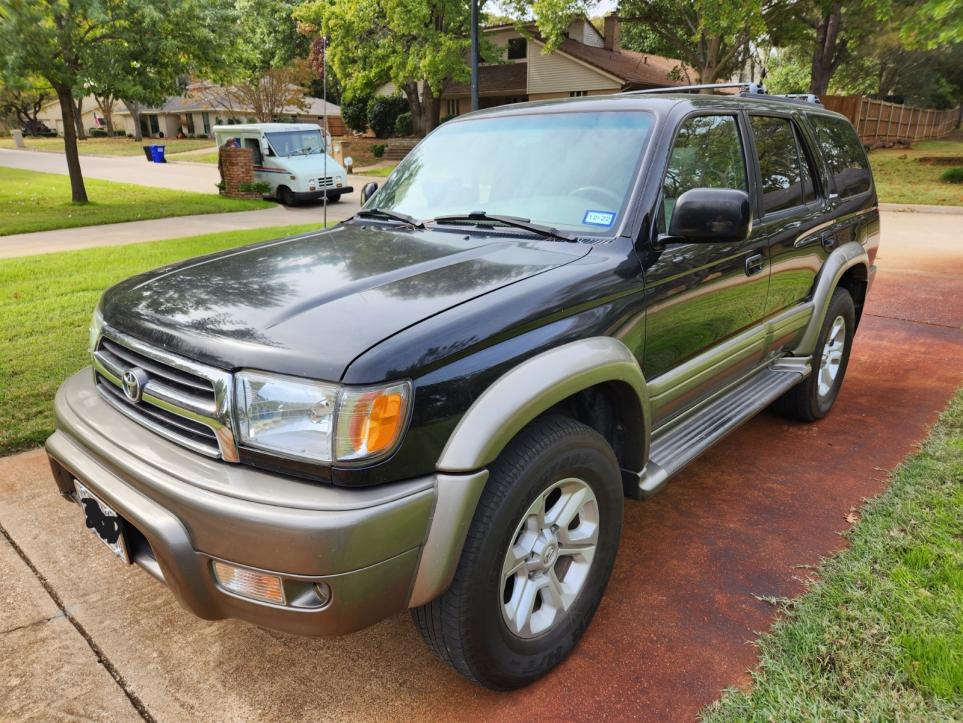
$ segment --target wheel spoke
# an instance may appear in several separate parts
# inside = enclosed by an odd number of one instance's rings
[[[550,525],[554,524],[561,528],[566,528],[580,512],[590,498],[591,492],[587,487],[582,486],[575,490],[567,491],[563,490],[562,495],[546,516],[545,522]]]
[[[518,578],[511,600],[505,606],[506,615],[514,632],[523,636],[531,633],[531,622],[535,603],[538,596],[539,586],[536,582],[526,576]]]

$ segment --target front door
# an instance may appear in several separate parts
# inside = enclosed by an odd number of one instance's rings
[[[649,384],[656,426],[758,363],[763,357],[764,332],[759,330],[765,311],[770,277],[764,244],[755,235],[744,241],[732,243],[671,244],[645,254],[646,334],[642,367]],[[749,192],[744,126],[738,114],[699,114],[684,119],[677,133],[667,167],[657,223],[663,232],[668,228],[676,201],[685,191],[695,188],[729,188]]]

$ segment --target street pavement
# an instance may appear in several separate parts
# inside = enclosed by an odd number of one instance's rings
[[[963,379],[963,247],[959,243],[959,216],[918,213],[885,213],[877,279],[858,332],[845,384],[832,414],[817,424],[804,426],[764,413],[699,458],[650,501],[626,501],[624,533],[612,580],[595,619],[575,653],[554,672],[528,688],[511,693],[493,693],[467,683],[429,655],[407,615],[398,615],[356,634],[332,640],[305,639],[264,630],[238,621],[205,622],[189,615],[162,586],[135,567],[124,567],[85,529],[78,508],[58,497],[41,449],[0,459],[0,719],[84,717],[115,720],[217,720],[580,719],[691,720],[727,686],[747,686],[758,652],[751,643],[779,614],[765,599],[800,595],[811,566],[845,546],[846,515],[883,490],[887,472],[916,447]]]

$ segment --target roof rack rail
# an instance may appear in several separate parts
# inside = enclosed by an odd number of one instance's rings
[[[815,94],[781,94],[773,95],[769,94],[761,83],[751,82],[735,82],[731,83],[702,84],[630,91],[625,91],[624,94],[651,94],[684,93],[706,90],[741,88],[740,97],[746,97],[763,96],[767,99],[806,104],[822,105],[820,100]]]
[[[748,95],[768,95],[765,89],[760,83],[750,82],[735,82],[731,83],[700,84],[630,91],[625,91],[625,94],[645,94],[674,93],[733,88],[744,88],[743,94]]]

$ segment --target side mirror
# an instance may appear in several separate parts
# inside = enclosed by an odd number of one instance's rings
[[[268,143],[265,139],[260,139],[260,145],[261,151],[263,156],[270,156],[270,147]]]
[[[362,187],[361,194],[361,204],[364,205],[374,194],[378,188],[378,184],[375,182],[368,182]]]
[[[353,166],[353,158],[350,156],[348,156],[343,159],[343,167],[350,172]]]
[[[748,193],[732,189],[696,188],[685,192],[677,199],[670,224],[667,241],[677,240],[692,243],[729,243],[745,240],[750,235],[752,222]]]

